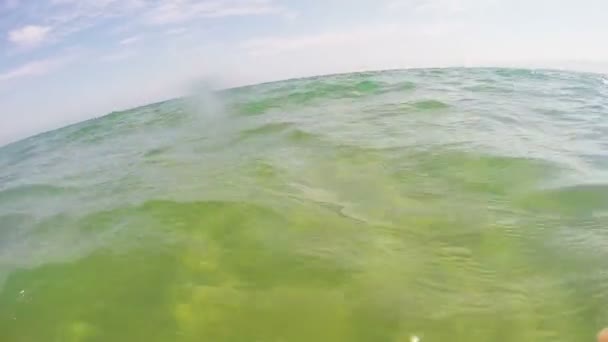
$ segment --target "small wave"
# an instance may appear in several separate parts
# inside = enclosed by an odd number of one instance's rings
[[[391,86],[391,90],[412,90],[416,88],[416,84],[412,82],[401,82],[392,87]]]
[[[409,113],[429,111],[436,111],[450,108],[450,105],[440,101],[436,100],[422,100],[424,101],[409,102],[392,104],[388,104],[380,106],[376,106],[369,111],[377,114],[382,117],[389,116],[399,116],[405,113]]]
[[[464,90],[470,91],[472,92],[489,93],[504,94],[509,93],[513,93],[515,89],[504,86],[500,86],[492,84],[480,84],[482,85],[477,85],[464,87]]]
[[[34,184],[32,185],[23,185],[10,188],[0,191],[0,201],[9,201],[16,200],[21,198],[30,197],[39,197],[44,196],[44,197],[60,195],[75,191],[74,189],[66,187],[61,187],[49,185],[39,184]]]
[[[163,154],[169,151],[171,149],[167,147],[160,147],[158,148],[150,149],[144,153],[144,157],[155,157]]]
[[[371,93],[375,92],[381,88],[383,85],[379,83],[371,80],[367,80],[357,83],[353,88],[357,91],[363,93]]]
[[[326,98],[341,99],[345,97],[359,97],[367,94],[371,94],[376,92],[383,86],[379,83],[371,80],[366,80],[355,83],[328,83],[320,81],[309,85],[308,90],[294,92],[286,96],[287,102],[293,102],[297,104],[306,104],[313,101]]]
[[[74,127],[74,131],[70,132],[66,137],[67,143],[94,143],[102,140],[107,133],[105,122],[95,121],[89,121],[78,127]]]
[[[290,141],[295,142],[308,142],[321,140],[320,136],[302,130],[296,129],[289,133],[288,138]]]
[[[263,160],[257,160],[251,164],[246,166],[245,169],[249,169],[252,174],[258,179],[256,180],[262,180],[266,181],[270,179],[276,179],[280,174],[280,170],[271,163]]]
[[[294,128],[295,126],[290,123],[270,123],[254,128],[242,131],[237,139],[238,140],[260,138],[270,138],[285,139],[292,143],[302,143],[322,140],[321,136],[316,134],[305,131],[301,129]]]
[[[384,92],[389,89],[386,84],[372,80],[365,80],[354,82],[351,80],[343,80],[340,82],[330,82],[324,78],[307,80],[299,87],[295,90],[290,88],[281,88],[273,90],[272,95],[262,100],[246,100],[240,103],[237,98],[233,104],[237,114],[250,115],[256,115],[263,114],[273,109],[306,105],[326,99],[335,99],[356,98]]]
[[[247,102],[240,104],[234,105],[235,109],[238,114],[247,115],[256,115],[263,114],[268,111],[274,108],[279,108],[280,104],[277,99],[267,99],[265,100],[253,101]]]
[[[447,104],[438,100],[426,100],[422,101],[418,101],[411,104],[413,107],[419,110],[436,110],[449,108],[450,106]]]
[[[516,68],[495,69],[495,74],[507,78],[520,78],[529,80],[532,79],[538,79],[540,80],[549,78],[553,76],[550,72],[546,72],[541,70],[526,69]]]
[[[578,214],[593,215],[594,212],[608,209],[608,184],[583,184],[579,185],[567,186],[543,190],[530,195],[523,200],[528,209],[547,211],[562,214]]]
[[[276,133],[282,132],[291,127],[293,124],[282,122],[277,123],[268,123],[261,126],[250,129],[245,130],[241,132],[241,137],[250,137],[254,136],[271,134]]]
[[[189,220],[201,218],[213,219],[218,218],[217,213],[226,213],[230,212],[236,214],[235,218],[241,217],[247,214],[254,215],[257,213],[264,215],[278,216],[275,212],[267,208],[252,203],[241,201],[223,201],[217,200],[184,202],[169,200],[149,200],[139,206],[131,209],[134,213],[150,215],[167,220],[173,220],[177,218],[180,220]]]

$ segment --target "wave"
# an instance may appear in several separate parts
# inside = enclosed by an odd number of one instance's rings
[[[449,105],[445,103],[438,100],[423,100],[425,101],[420,101],[414,102],[410,105],[414,108],[420,110],[433,110],[446,109],[450,107]]]
[[[528,209],[538,210],[563,215],[591,215],[595,212],[608,210],[608,184],[579,184],[546,189],[533,193],[523,199],[523,202]]]
[[[12,201],[29,197],[33,198],[48,197],[52,197],[75,192],[76,189],[68,187],[62,187],[50,185],[42,184],[31,184],[29,185],[22,185],[4,189],[0,191],[0,202],[8,201]]]
[[[244,130],[240,133],[242,137],[246,138],[249,137],[254,137],[260,135],[266,135],[283,132],[293,126],[291,123],[281,122],[279,123],[268,123],[261,126],[249,129]]]
[[[281,88],[276,89],[262,100],[246,101],[239,103],[238,99],[232,100],[236,102],[233,106],[237,114],[248,115],[258,115],[274,109],[288,108],[295,106],[305,106],[319,101],[333,99],[358,98],[380,93],[384,91],[386,85],[380,82],[372,80],[358,80],[354,83],[347,80],[340,82],[334,82],[323,79],[309,80],[304,81],[293,90]],[[408,89],[409,84],[405,84],[399,89]],[[272,93],[277,93],[273,97]]]
[[[154,148],[149,150],[144,153],[144,157],[149,157],[147,158],[155,157],[161,155],[162,155],[170,151],[170,147],[157,147],[159,148]]]

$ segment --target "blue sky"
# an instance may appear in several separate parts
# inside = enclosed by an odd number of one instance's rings
[[[192,84],[203,79],[224,87],[310,75],[373,69],[449,66],[506,66],[563,68],[608,73],[608,1],[604,0],[77,0],[0,0],[0,145],[26,136],[118,110],[178,96],[188,92]]]

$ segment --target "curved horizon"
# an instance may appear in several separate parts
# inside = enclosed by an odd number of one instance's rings
[[[608,86],[608,80],[604,73],[572,69],[546,68],[507,67],[493,66],[475,66],[471,67],[457,66],[447,66],[445,67],[424,67],[406,68],[384,69],[374,69],[346,72],[332,73],[313,75],[266,81],[255,83],[217,89],[212,90],[217,92],[235,90],[245,88],[299,80],[304,80],[317,78],[321,79],[327,77],[363,73],[379,73],[397,71],[422,70],[448,70],[452,69],[475,70],[516,70],[529,71],[552,72],[563,72],[596,75],[606,80]],[[87,118],[57,127],[42,131],[11,141],[4,143],[0,143],[0,150],[10,145],[17,144],[23,141],[70,127],[86,123],[90,121],[102,119],[110,115],[136,110],[144,107],[157,105],[167,102],[175,101],[189,97],[193,93],[187,93],[176,97],[154,101],[122,109],[115,110],[99,115]]]
[[[608,47],[601,43],[608,34],[608,24],[603,14],[608,12],[608,2],[597,0],[526,1],[522,0],[334,0],[330,1],[260,0],[104,0],[45,0],[33,2],[20,0],[0,0],[0,145],[43,131],[88,119],[104,113],[180,96],[188,92],[192,84],[201,79],[211,80],[220,88],[307,76],[359,71],[430,67],[511,67],[563,69],[593,72],[608,72]]]

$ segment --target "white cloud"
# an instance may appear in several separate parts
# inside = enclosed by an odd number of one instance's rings
[[[146,3],[142,0],[52,0],[50,4],[54,5],[49,9],[50,14],[44,18],[55,26],[57,26],[62,35],[74,33],[93,26],[105,19],[114,17],[118,17],[133,13],[144,8]]]
[[[456,13],[474,10],[478,10],[495,4],[499,0],[393,0],[388,2],[387,8],[391,10],[397,10],[402,9],[415,11],[419,13],[427,13],[431,12],[436,13]]]
[[[71,9],[73,10],[77,8],[90,10],[98,9],[102,9],[114,11],[128,11],[140,8],[146,5],[146,0],[51,0],[51,4],[57,6],[72,6]]]
[[[271,0],[221,0],[207,1],[185,0],[167,0],[152,8],[145,14],[145,21],[149,23],[158,25],[174,23],[184,22],[200,18],[208,18],[234,16],[259,15],[268,14],[278,14],[284,12],[283,8],[277,5]]]
[[[140,41],[141,40],[141,36],[131,36],[120,41],[119,44],[122,45],[131,45],[136,43]]]
[[[165,24],[181,22],[199,18],[254,15],[277,13],[281,13],[286,10],[275,4],[273,0],[170,0],[156,1],[134,0],[51,0],[51,2],[59,11],[52,19],[61,23],[80,22],[86,22],[90,24],[97,19],[127,15],[129,14],[137,17],[141,14],[145,22],[153,24]]]
[[[160,25],[165,25],[185,22],[203,18],[215,18],[232,16],[277,15],[294,16],[288,10],[277,4],[277,0],[46,0],[35,6],[20,6],[24,16],[37,21],[37,25],[26,26],[9,32],[8,38],[12,43],[21,47],[35,47],[46,41],[57,42],[69,35],[94,27],[114,18],[129,18],[129,24],[124,26],[128,28],[143,24]],[[4,0],[15,4],[20,0]],[[180,34],[184,32],[174,31],[170,34]]]
[[[36,46],[42,43],[46,39],[48,35],[51,30],[51,28],[47,26],[28,25],[11,31],[8,34],[8,40],[13,43],[20,46],[27,47],[31,47]]]
[[[13,69],[0,73],[0,82],[10,81],[21,78],[39,76],[47,74],[57,70],[65,66],[76,59],[76,55],[68,55],[66,56],[52,58],[29,62]]]

